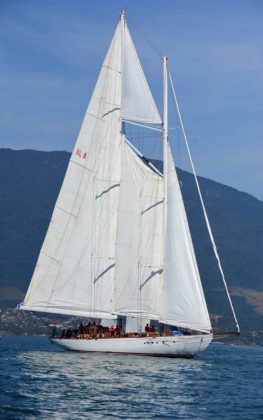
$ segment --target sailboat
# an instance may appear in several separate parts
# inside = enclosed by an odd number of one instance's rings
[[[122,332],[117,338],[104,335],[86,338],[78,336],[69,338],[53,338],[54,342],[69,350],[78,351],[178,357],[191,357],[206,349],[213,338],[213,333],[201,281],[168,135],[168,88],[169,74],[167,57],[163,57],[163,115],[161,119],[144,74],[127,25],[125,14],[121,12],[117,27],[104,61],[81,127],[38,259],[28,291],[20,308],[24,310],[70,315],[97,320],[103,325],[117,323],[121,318],[123,326]],[[164,169],[162,174],[137,151],[126,138],[125,126],[129,124],[141,126],[162,132]],[[161,331],[147,334],[142,327],[147,323],[162,326]]]

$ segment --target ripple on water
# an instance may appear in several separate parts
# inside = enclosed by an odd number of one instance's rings
[[[263,349],[258,347],[212,346],[196,359],[172,359],[115,355],[91,355],[66,352],[48,342],[45,337],[14,337],[2,339],[0,345],[1,356],[0,383],[2,391],[0,409],[1,418],[14,419],[46,418],[71,419],[91,418],[96,419],[118,418],[129,419],[175,418],[186,419],[263,419],[262,403]]]

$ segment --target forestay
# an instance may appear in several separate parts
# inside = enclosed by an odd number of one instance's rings
[[[168,144],[167,159],[167,226],[165,234],[164,273],[164,282],[160,318],[161,322],[182,327],[186,327],[194,330],[209,331],[211,326],[200,278],[190,233],[187,219],[182,196],[171,151]]]

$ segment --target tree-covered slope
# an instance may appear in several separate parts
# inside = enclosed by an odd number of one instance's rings
[[[11,307],[21,301],[29,283],[37,258],[66,169],[70,154],[66,152],[42,152],[29,150],[15,151],[8,149],[0,149],[0,195],[1,199],[0,214],[0,307]],[[233,299],[241,325],[247,330],[262,330],[263,309],[263,202],[245,193],[204,178],[199,178],[208,213]],[[217,316],[223,314],[225,322],[230,314],[205,226],[200,205],[192,175],[179,169],[178,173],[185,201],[200,270],[208,302],[210,312],[214,317],[214,322],[221,320]]]

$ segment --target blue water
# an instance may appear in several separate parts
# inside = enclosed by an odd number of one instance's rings
[[[173,359],[130,356],[83,354],[66,352],[52,344],[44,337],[4,337],[0,342],[0,419],[7,419],[140,419],[254,419],[263,419],[263,347],[244,347],[221,345],[212,345],[196,359]]]

